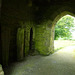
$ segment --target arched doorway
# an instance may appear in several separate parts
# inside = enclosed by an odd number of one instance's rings
[[[56,51],[63,48],[74,44],[73,38],[73,34],[72,34],[75,30],[74,20],[75,18],[73,14],[68,12],[62,12],[64,13],[60,13],[62,14],[58,16],[54,19],[56,19],[54,24],[55,26],[55,36],[54,47],[55,52]],[[55,23],[56,23],[56,24],[55,25]],[[73,42],[73,43],[72,44],[72,42]]]

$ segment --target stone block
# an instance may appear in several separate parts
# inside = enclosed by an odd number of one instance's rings
[[[4,75],[4,72],[2,68],[2,65],[0,63],[0,75]]]

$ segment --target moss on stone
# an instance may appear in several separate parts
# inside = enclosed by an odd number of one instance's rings
[[[36,28],[35,33],[36,31],[35,36],[35,47],[38,52],[43,55],[50,55],[48,54],[53,53],[53,44],[51,44],[53,40],[52,40],[51,42],[51,37],[53,39],[53,37],[52,33],[51,28],[49,28],[48,22],[47,24],[43,25],[38,25]]]
[[[22,60],[24,56],[24,28],[19,28],[17,34],[17,58],[18,60]]]

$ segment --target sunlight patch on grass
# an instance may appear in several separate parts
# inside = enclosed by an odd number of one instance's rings
[[[54,50],[56,51],[68,46],[72,46],[75,45],[75,41],[69,40],[54,40]]]
[[[75,52],[75,50],[72,51]]]
[[[75,58],[75,52],[72,52],[73,57]]]
[[[75,48],[72,53],[74,58],[75,58]]]

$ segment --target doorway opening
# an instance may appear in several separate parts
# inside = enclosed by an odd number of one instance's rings
[[[74,17],[70,15],[66,15],[64,16],[58,20],[55,26],[55,32],[54,45],[54,50],[56,51],[61,49],[65,47],[75,45],[75,34],[74,36],[75,30],[75,17]]]
[[[33,45],[33,29],[31,27],[30,32],[30,41],[29,45],[30,43],[29,50],[29,54],[32,54],[34,52]]]

